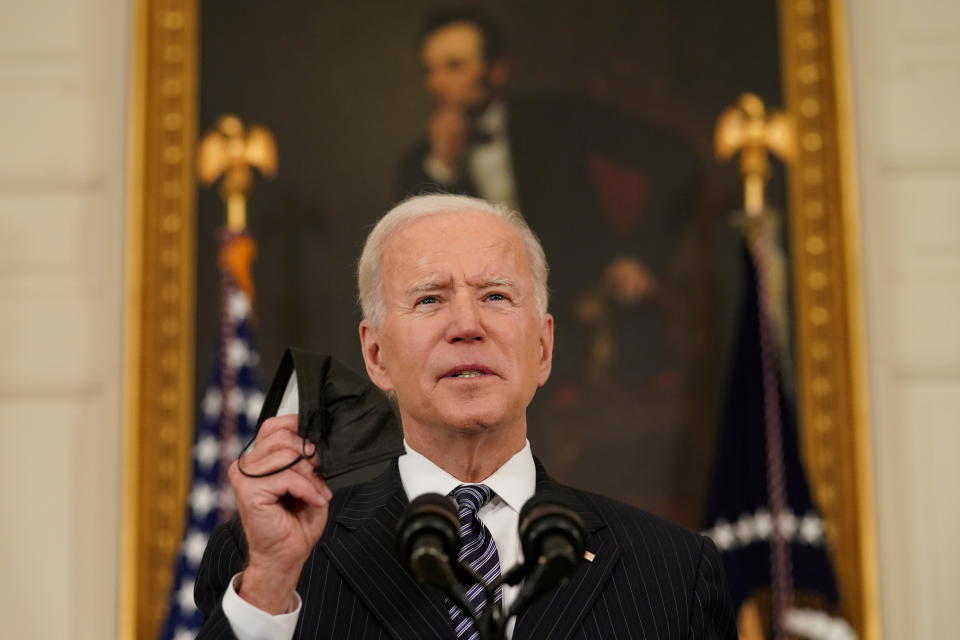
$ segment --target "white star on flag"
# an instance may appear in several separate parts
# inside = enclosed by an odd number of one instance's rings
[[[210,387],[205,394],[202,404],[202,409],[206,420],[213,422],[218,418],[222,408],[222,394],[219,388],[215,387]]]
[[[194,448],[194,454],[197,461],[204,470],[208,470],[218,461],[220,454],[220,447],[216,438],[211,435],[204,435],[197,443]]]
[[[247,363],[249,356],[249,350],[245,341],[237,339],[232,339],[228,345],[226,351],[226,360],[229,366],[238,369]]]
[[[754,518],[750,513],[742,514],[736,525],[736,533],[741,545],[748,545],[754,540],[755,534]]]
[[[735,537],[733,529],[731,525],[725,521],[721,520],[715,525],[713,538],[717,545],[722,550],[731,547],[735,541]]]
[[[789,508],[785,508],[780,515],[778,524],[780,533],[785,539],[790,540],[795,534],[797,530],[797,520],[793,513]]]
[[[217,492],[210,484],[204,483],[197,483],[191,493],[190,500],[191,508],[198,517],[205,517],[218,503],[218,497]]]
[[[767,510],[763,509],[758,509],[755,515],[754,526],[756,534],[760,539],[768,539],[773,529],[773,525],[772,518]]]
[[[241,413],[244,408],[244,395],[242,390],[238,387],[234,387],[229,393],[228,400],[230,410],[236,415]]]
[[[800,535],[804,542],[808,544],[815,544],[820,540],[823,534],[822,523],[819,517],[813,513],[809,513],[802,518],[800,528]]]
[[[188,534],[183,543],[183,554],[192,566],[198,566],[201,560],[207,544],[208,536],[197,530],[191,530]]]
[[[177,602],[182,610],[189,613],[195,611],[196,607],[194,601],[194,580],[185,580],[176,594]]]
[[[246,318],[250,311],[250,305],[247,296],[239,290],[235,290],[229,297],[228,304],[228,313],[231,320],[238,322]]]

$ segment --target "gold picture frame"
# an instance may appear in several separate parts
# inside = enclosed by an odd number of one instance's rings
[[[123,519],[120,588],[119,638],[145,640],[155,638],[164,614],[172,576],[172,562],[183,527],[183,504],[187,489],[194,409],[194,285],[195,175],[199,6],[196,0],[138,0],[135,23],[134,62],[131,68],[127,317]],[[800,412],[804,457],[834,556],[846,615],[861,639],[879,639],[879,624],[860,298],[858,236],[845,44],[844,7],[840,0],[779,0],[782,71],[788,110],[796,116],[800,153],[790,177],[791,227]]]

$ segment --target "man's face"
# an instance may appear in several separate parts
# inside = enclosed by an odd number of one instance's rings
[[[476,26],[464,22],[451,24],[437,30],[426,37],[421,48],[421,62],[424,73],[426,91],[438,107],[456,107],[464,109],[482,106],[490,99],[492,92],[490,68],[484,57],[482,34]]]
[[[426,216],[396,230],[384,245],[381,264],[385,313],[381,328],[361,323],[361,339],[368,372],[379,388],[396,393],[405,429],[452,429],[474,431],[489,428],[526,429],[525,411],[537,388],[546,382],[552,365],[553,319],[549,314],[541,316],[537,308],[528,257],[520,235],[509,223],[489,213],[475,212]]]

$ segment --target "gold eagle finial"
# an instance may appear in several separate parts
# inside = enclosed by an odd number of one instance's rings
[[[746,93],[741,96],[737,105],[725,109],[718,117],[715,129],[715,153],[718,159],[727,160],[740,150],[740,168],[744,183],[744,209],[749,216],[758,215],[764,208],[764,185],[770,175],[769,151],[777,155],[785,162],[791,162],[796,156],[796,135],[794,119],[791,115],[776,110],[768,115],[763,101],[756,94]]]
[[[273,135],[267,128],[257,125],[246,128],[238,116],[228,114],[220,117],[215,127],[205,133],[199,141],[198,156],[198,176],[202,184],[206,186],[214,183],[219,177],[224,176],[220,186],[220,195],[227,204],[227,228],[235,234],[246,229],[246,197],[252,185],[252,168],[256,168],[266,177],[272,177],[276,174],[278,158],[276,143]]]

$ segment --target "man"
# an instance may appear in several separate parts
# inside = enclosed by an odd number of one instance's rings
[[[626,304],[637,302],[651,292],[652,271],[661,272],[673,258],[686,221],[691,218],[699,177],[699,161],[689,146],[673,135],[571,95],[523,94],[509,91],[511,64],[501,26],[482,10],[464,6],[441,9],[426,16],[419,40],[419,56],[424,75],[424,88],[432,105],[424,138],[401,161],[401,195],[441,190],[472,195],[521,210],[539,235],[553,241],[550,227],[562,227],[562,238],[576,238],[584,280],[570,281],[571,288],[607,279],[616,298]],[[594,248],[597,254],[594,272],[582,267]],[[564,210],[576,212],[576,216],[558,220]]]
[[[443,10],[427,17],[420,40],[420,60],[424,75],[424,87],[433,106],[428,121],[426,138],[403,162],[401,183],[405,191],[433,183],[448,190],[474,192],[490,201],[517,206],[517,195],[511,163],[506,107],[503,94],[509,78],[510,70],[498,25],[485,14],[459,8]]]
[[[221,526],[211,537],[198,577],[195,598],[207,617],[199,638],[476,638],[471,625],[456,617],[438,592],[420,587],[394,557],[394,528],[407,501],[423,493],[462,494],[464,485],[490,498],[469,516],[501,569],[520,560],[517,524],[520,507],[537,492],[559,496],[582,517],[590,534],[589,556],[565,586],[550,591],[509,627],[513,638],[735,638],[729,599],[715,547],[706,538],[632,507],[554,483],[533,458],[526,437],[526,407],[552,371],[553,319],[547,311],[547,264],[540,245],[519,214],[471,197],[437,195],[412,198],[387,213],[369,234],[357,269],[363,317],[358,331],[369,378],[383,391],[394,394],[402,421],[407,454],[377,479],[332,494],[307,459],[282,473],[260,478],[248,477],[282,467],[303,451],[294,414],[266,420],[240,474],[236,462],[229,471],[241,521]],[[517,589],[503,588],[503,601],[508,607]]]

